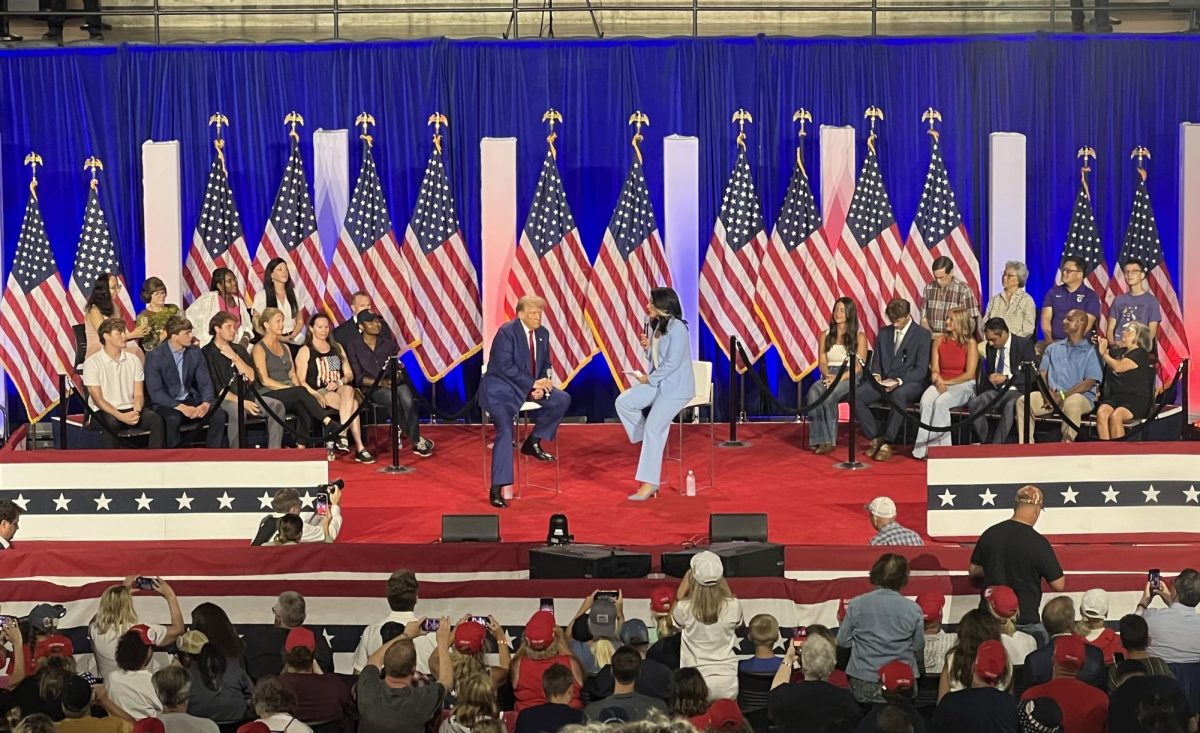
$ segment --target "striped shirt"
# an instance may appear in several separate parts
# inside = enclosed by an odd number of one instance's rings
[[[876,535],[870,539],[869,545],[874,546],[924,546],[923,541],[919,534],[912,530],[904,527],[894,520],[878,530]]]

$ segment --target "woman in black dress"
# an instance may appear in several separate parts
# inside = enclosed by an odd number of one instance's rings
[[[1125,437],[1125,423],[1130,420],[1145,418],[1149,413],[1154,399],[1155,371],[1149,360],[1153,342],[1149,328],[1142,323],[1130,322],[1120,332],[1121,346],[1125,347],[1119,358],[1110,353],[1110,345],[1107,339],[1099,338],[1097,344],[1099,353],[1107,372],[1102,388],[1101,398],[1096,414],[1098,436],[1102,440],[1115,440]]]

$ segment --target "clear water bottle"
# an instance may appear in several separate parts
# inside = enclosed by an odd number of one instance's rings
[[[325,445],[327,450],[327,461],[331,462],[335,461],[336,457],[335,449],[336,443],[333,441],[327,441]]]
[[[503,498],[507,501],[511,501],[514,497],[513,486],[511,484],[503,486],[502,493]]]
[[[692,497],[696,495],[696,479],[693,470],[689,470],[686,479],[685,490],[686,496]]]

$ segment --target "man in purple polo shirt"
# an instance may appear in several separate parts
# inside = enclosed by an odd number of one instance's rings
[[[1045,345],[1065,339],[1067,335],[1063,325],[1064,318],[1069,311],[1079,309],[1088,315],[1085,333],[1091,334],[1100,315],[1100,301],[1095,292],[1084,283],[1086,264],[1082,258],[1072,255],[1063,258],[1060,270],[1062,283],[1051,288],[1047,293],[1043,301],[1041,311],[1041,326]]]

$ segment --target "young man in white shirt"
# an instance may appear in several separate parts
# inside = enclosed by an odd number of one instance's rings
[[[124,350],[127,340],[125,322],[119,318],[110,318],[103,321],[97,330],[103,348],[83,363],[83,383],[87,389],[90,407],[95,411],[94,419],[101,423],[103,445],[107,448],[128,447],[115,434],[122,430],[136,428],[150,431],[148,448],[163,448],[165,439],[165,428],[162,418],[152,410],[144,409],[146,398],[142,363]]]
[[[358,675],[365,667],[370,653],[383,646],[382,629],[387,623],[395,623],[404,626],[420,618],[414,612],[418,597],[419,583],[414,572],[406,569],[401,569],[392,573],[387,582],[386,595],[391,612],[386,618],[365,628],[353,659],[353,672]],[[429,674],[429,658],[436,649],[436,641],[432,635],[421,635],[412,639],[416,650],[416,671],[422,674]]]

